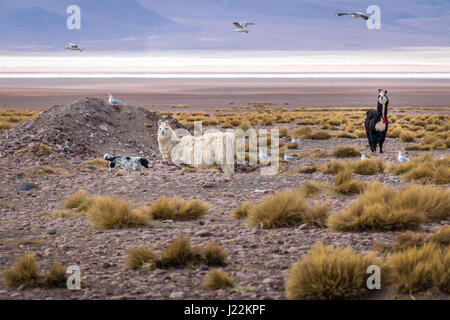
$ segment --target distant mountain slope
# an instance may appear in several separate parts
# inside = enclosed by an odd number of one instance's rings
[[[135,0],[63,0],[54,5],[20,7],[10,6],[0,3],[0,49],[38,45],[61,47],[61,43],[72,42],[100,43],[104,41],[123,39],[144,39],[157,33],[158,35],[175,31],[182,32],[189,29],[145,7]],[[81,30],[67,30],[66,21],[69,15],[65,11],[70,4],[75,4],[81,7]],[[124,44],[118,43],[118,47]]]

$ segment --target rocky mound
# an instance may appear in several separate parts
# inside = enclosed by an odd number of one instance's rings
[[[48,145],[54,153],[61,155],[67,158],[72,157],[83,159],[94,157],[101,157],[105,153],[116,155],[124,155],[135,156],[139,155],[148,156],[159,153],[158,149],[157,136],[158,120],[162,117],[141,107],[127,106],[112,106],[100,99],[86,97],[67,106],[56,105],[38,114],[36,118],[30,120],[21,125],[0,134],[0,154],[5,157],[25,148],[32,148],[37,145],[42,144]],[[182,127],[177,121],[173,120],[173,127],[177,128]]]

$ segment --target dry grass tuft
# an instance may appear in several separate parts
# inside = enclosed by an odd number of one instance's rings
[[[304,139],[323,140],[327,140],[332,138],[332,135],[328,132],[323,130],[319,130],[303,136]]]
[[[219,244],[214,241],[209,241],[201,251],[201,256],[203,261],[209,266],[222,266],[226,265],[226,262],[228,255],[225,251]]]
[[[234,283],[232,279],[223,271],[218,269],[212,269],[208,274],[205,279],[202,286],[204,289],[211,290],[215,290],[224,289],[228,288],[233,287]]]
[[[351,166],[354,172],[361,175],[373,175],[379,173],[383,173],[384,171],[384,167],[383,162],[379,159],[376,159],[372,160],[364,160],[355,162],[351,164]]]
[[[338,172],[334,179],[335,186],[334,187],[335,192],[345,195],[357,194],[363,191],[364,187],[364,183],[361,181],[353,178],[352,169],[347,168]]]
[[[329,162],[322,168],[322,172],[326,174],[332,174],[334,175],[341,171],[345,170],[347,166],[346,167],[346,163],[340,161],[334,160],[330,162]]]
[[[308,225],[317,227],[324,228],[327,226],[328,213],[329,212],[331,208],[329,204],[327,203],[323,203],[325,204],[319,204],[314,207],[310,208],[303,217],[303,221]]]
[[[450,191],[437,189],[430,186],[422,186],[412,185],[404,189],[397,191],[378,182],[373,182],[368,185],[362,194],[351,206],[331,216],[328,220],[328,225],[332,230],[341,231],[387,230],[415,229],[422,223],[426,221],[438,221],[444,219],[448,219],[450,212]]]
[[[405,142],[414,142],[415,140],[415,134],[413,132],[405,130],[402,130],[400,134],[400,141]]]
[[[189,237],[180,237],[172,241],[168,246],[158,262],[159,266],[163,268],[171,268],[184,267],[193,264],[199,260],[199,254],[191,246],[191,241]]]
[[[335,248],[319,243],[313,247],[307,255],[291,267],[290,273],[285,285],[286,289],[286,296],[290,299],[350,299],[359,297],[366,293],[367,289],[366,283],[368,266],[373,265],[379,265],[375,258],[371,256],[365,256],[352,252],[351,248]]]
[[[66,287],[67,283],[67,280],[66,267],[64,266],[59,262],[55,262],[52,266],[51,268],[46,275],[45,278],[44,282],[47,287],[57,288],[61,288]]]
[[[292,190],[288,190],[284,191],[280,191],[266,198],[260,203],[250,208],[247,219],[248,224],[253,227],[266,228],[277,228],[297,225],[303,222],[303,218],[306,212],[307,208],[305,200],[296,192]]]
[[[450,226],[444,226],[435,231],[435,232],[428,237],[427,241],[440,245],[445,246],[450,246]]]
[[[231,218],[239,219],[246,218],[252,206],[256,205],[250,202],[243,202],[241,206],[233,210],[231,214]]]
[[[69,209],[76,209],[80,211],[81,212],[86,212],[89,208],[91,206],[92,202],[88,195],[86,191],[80,191],[70,196],[64,201],[63,206],[64,208]]]
[[[94,228],[107,229],[117,229],[142,226],[145,225],[147,219],[141,215],[132,210],[131,204],[127,201],[118,198],[103,196],[95,196],[91,198],[92,203],[87,212],[88,217],[91,224]]]
[[[96,158],[92,159],[85,161],[82,162],[82,165],[89,166],[93,167],[94,168],[99,171],[107,171],[109,167],[109,163],[107,160],[100,158]]]
[[[298,191],[304,198],[308,198],[321,192],[324,190],[329,188],[329,185],[325,183],[317,181],[311,181],[304,183],[298,190]]]
[[[333,153],[333,156],[339,158],[345,158],[356,157],[360,156],[360,152],[359,151],[356,147],[352,146],[343,146],[336,148]]]
[[[389,169],[389,171],[397,175],[402,175],[402,178],[406,183],[413,180],[421,183],[450,184],[450,156],[443,159],[433,159],[431,153],[427,153],[419,157],[412,159],[410,162],[399,164]]]
[[[152,265],[152,261],[156,261],[157,257],[155,253],[151,249],[143,247],[133,247],[128,250],[128,254],[125,263],[126,268],[134,270],[150,268]]]
[[[450,249],[438,246],[433,243],[427,243],[421,247],[413,247],[403,251],[391,255],[385,263],[389,269],[389,277],[392,281],[400,293],[407,293],[411,294],[431,288],[436,289],[441,292],[446,293],[450,293]]]
[[[209,213],[211,207],[206,202],[196,199],[188,201],[176,196],[170,199],[164,196],[159,198],[153,203],[152,203],[148,212],[149,217],[160,220],[191,220],[196,219],[205,215]]]
[[[35,258],[35,253],[30,253],[18,260],[14,266],[4,272],[4,282],[7,287],[12,288],[17,288],[21,286],[31,287],[37,284],[38,278],[38,264]]]

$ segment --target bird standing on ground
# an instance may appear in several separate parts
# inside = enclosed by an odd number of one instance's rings
[[[264,153],[262,149],[259,149],[259,156],[260,160],[263,159],[261,160],[268,161],[273,159],[265,153]]]
[[[65,49],[73,51],[77,51],[82,52],[84,51],[84,49],[79,47],[77,44],[69,43],[68,47],[65,48]]]
[[[368,160],[368,159],[365,154],[365,152],[361,152],[361,160]]]
[[[284,151],[284,160],[289,161],[294,161],[298,160],[298,158],[293,156],[289,156],[286,151],[285,153]]]
[[[124,103],[121,101],[113,98],[113,97],[111,93],[108,93],[109,98],[108,102],[109,100],[109,104],[114,105],[121,105]]]
[[[403,156],[401,151],[398,151],[398,161],[401,162],[406,162],[410,161],[410,159],[404,156]]]
[[[440,158],[441,160],[445,159],[444,155],[442,154],[440,154]]]
[[[300,144],[303,142],[301,140],[294,137],[291,138],[291,143],[292,143],[296,142]]]
[[[241,23],[237,22],[233,22],[233,24],[235,28],[235,32],[243,32],[248,33],[249,31],[247,27],[249,25],[255,25],[255,23],[249,22]]]
[[[354,18],[361,18],[365,20],[368,20],[369,18],[370,17],[361,12],[352,12],[350,13],[336,13],[336,16],[352,16]]]

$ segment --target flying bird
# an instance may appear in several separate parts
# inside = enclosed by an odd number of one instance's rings
[[[123,103],[123,102],[114,98],[113,97],[111,93],[108,93],[109,98],[108,102],[109,100],[109,104],[114,105],[122,105]]]
[[[368,160],[368,159],[365,154],[365,152],[361,152],[361,160]]]
[[[64,48],[72,51],[78,51],[83,52],[84,50],[84,49],[79,47],[77,44],[69,43],[68,47]]]
[[[247,33],[249,32],[247,26],[250,25],[255,25],[255,23],[249,22],[241,23],[237,22],[233,22],[233,24],[235,28],[235,32],[243,32]]]
[[[286,151],[285,153],[284,151],[284,160],[289,161],[294,161],[298,160],[298,158],[293,156],[289,156]]]
[[[368,20],[369,18],[370,17],[361,12],[352,12],[350,13],[336,13],[336,16],[352,16],[354,18],[361,18],[365,20]]]
[[[398,161],[401,162],[409,162],[410,160],[410,159],[404,156],[403,156],[401,151],[398,151]]]

